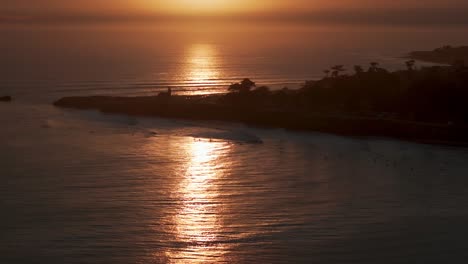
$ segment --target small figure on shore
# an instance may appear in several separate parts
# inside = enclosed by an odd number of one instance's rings
[[[169,86],[167,92],[160,92],[158,95],[158,97],[171,97],[172,95],[172,88],[170,87]]]

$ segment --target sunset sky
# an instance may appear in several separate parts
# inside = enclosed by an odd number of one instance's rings
[[[431,20],[442,23],[468,23],[463,9],[468,8],[468,0],[462,3],[458,0],[378,0],[342,0],[338,1],[318,0],[258,0],[254,1],[246,0],[82,0],[78,1],[70,0],[0,0],[0,19],[4,20],[17,16],[63,16],[61,17],[86,15],[95,17],[118,16],[125,16],[135,18],[143,16],[196,16],[205,15],[218,16],[239,14],[260,15],[265,15],[278,18],[284,16],[295,17],[296,14],[312,14],[306,19],[329,20],[342,20],[347,23],[358,19],[379,20],[383,16],[387,16],[386,20],[394,18],[396,22],[400,16],[410,24],[414,19],[419,23]]]
[[[2,0],[0,8],[3,11],[19,11],[48,12],[55,11],[78,12],[102,12],[104,13],[112,11],[141,11],[148,12],[165,13],[169,12],[174,13],[209,12],[258,11],[268,10],[283,11],[286,9],[295,10],[334,8],[346,9],[349,8],[388,8],[421,7],[426,8],[451,8],[468,7],[468,2],[464,2],[457,0],[427,0],[423,1],[417,0],[342,0],[338,1],[318,0],[258,0],[254,1],[242,0],[82,0],[78,1],[70,0]]]

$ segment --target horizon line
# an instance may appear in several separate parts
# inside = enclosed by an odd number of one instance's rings
[[[428,8],[398,9],[389,9],[372,10],[362,9],[335,9],[319,10],[303,12],[287,12],[279,13],[269,12],[265,13],[257,12],[248,12],[228,14],[175,14],[153,13],[149,12],[145,13],[114,13],[110,14],[83,12],[69,13],[65,14],[58,12],[45,13],[37,14],[28,12],[16,13],[8,12],[4,14],[0,14],[0,24],[44,24],[65,23],[69,24],[118,23],[149,23],[172,22],[196,22],[263,23],[282,23],[305,24],[341,24],[360,25],[364,24],[387,25],[468,25],[468,8],[458,9],[448,8],[444,9]]]

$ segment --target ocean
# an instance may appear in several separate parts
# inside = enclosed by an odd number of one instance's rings
[[[179,94],[225,93],[228,85],[248,77],[260,84],[274,88],[297,88],[307,80],[315,80],[324,77],[324,70],[340,63],[351,71],[355,65],[367,66],[371,62],[379,62],[381,66],[391,70],[404,68],[404,56],[415,50],[430,50],[445,45],[462,45],[468,43],[468,28],[392,28],[366,27],[270,28],[202,30],[178,28],[126,27],[75,27],[27,27],[1,28],[2,39],[0,48],[3,52],[0,62],[0,91],[20,98],[52,100],[69,95],[107,94],[132,96],[154,94],[170,86]],[[425,63],[419,62],[419,67]]]
[[[419,144],[383,138],[351,138],[327,134],[293,132],[280,129],[261,129],[238,124],[124,116],[55,108],[50,103],[63,96],[104,94],[130,96],[155,94],[170,85],[179,94],[208,94],[226,92],[226,85],[246,77],[274,88],[297,87],[306,80],[321,78],[323,69],[336,64],[354,65],[377,61],[389,69],[403,68],[403,55],[413,50],[434,48],[445,44],[462,45],[468,42],[467,29],[396,29],[358,28],[344,30],[323,28],[290,30],[274,29],[217,32],[164,30],[150,28],[90,29],[80,28],[2,28],[0,94],[11,94],[15,100],[10,103],[0,103],[0,209],[0,263],[459,263],[467,259],[468,181],[468,148]]]

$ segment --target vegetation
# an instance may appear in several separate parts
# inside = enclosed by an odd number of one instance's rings
[[[383,68],[376,62],[372,62],[366,67],[354,64],[352,73],[346,71],[344,65],[336,65],[324,71],[325,75],[321,80],[305,82],[301,88],[292,90],[287,88],[272,90],[265,86],[258,86],[249,78],[229,86],[227,95],[194,96],[171,96],[171,91],[152,97],[108,97],[104,96],[78,97],[66,97],[55,102],[55,106],[85,109],[98,109],[103,112],[110,113],[204,120],[217,120],[241,122],[258,126],[326,132],[354,136],[384,136],[424,142],[460,145],[468,145],[468,67],[460,60],[450,66],[418,67],[414,59],[405,62],[406,69],[392,72]]]
[[[245,79],[239,83],[237,83],[231,84],[228,90],[232,92],[238,92],[243,94],[248,93],[250,92],[252,88],[256,86],[255,82],[251,81],[252,80],[245,78],[247,79]]]
[[[272,108],[293,111],[320,113],[339,113],[358,116],[384,116],[401,120],[435,122],[459,122],[468,123],[468,68],[463,63],[459,62],[451,66],[441,66],[425,67],[417,69],[414,60],[410,60],[405,63],[407,68],[406,70],[390,72],[380,67],[378,63],[372,62],[367,70],[358,65],[354,66],[354,74],[342,74],[345,70],[343,65],[332,66],[330,70],[323,71],[327,74],[322,80],[306,82],[300,90],[290,90],[286,88],[278,91],[271,91],[266,87],[259,87],[252,90],[255,83],[246,78],[241,84],[233,84],[229,89],[230,93],[223,98],[225,103],[240,105],[250,108]]]

